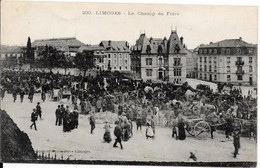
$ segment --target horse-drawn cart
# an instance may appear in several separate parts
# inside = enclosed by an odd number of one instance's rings
[[[203,117],[199,118],[195,116],[182,116],[184,123],[185,123],[187,132],[192,136],[194,136],[198,139],[205,139],[209,137],[212,137],[212,134],[216,127],[226,124],[226,122],[222,120],[217,121],[219,122],[214,122],[210,120],[208,120]]]

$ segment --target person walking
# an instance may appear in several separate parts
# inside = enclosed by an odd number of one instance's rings
[[[78,122],[79,115],[78,110],[74,109],[73,112],[73,125],[74,127],[72,128],[78,128],[79,123]]]
[[[46,94],[45,91],[42,91],[41,96],[42,101],[45,102],[46,98]]]
[[[151,126],[150,122],[147,122],[146,135],[147,140],[149,138],[154,138],[154,134],[153,129]]]
[[[185,129],[185,125],[183,121],[183,118],[179,118],[178,125],[178,136],[179,140],[185,140],[186,138]]]
[[[122,149],[123,149],[122,142],[121,137],[122,139],[122,130],[119,124],[119,121],[116,121],[115,123],[116,125],[114,129],[114,134],[116,137],[115,142],[113,146],[113,147],[117,147],[117,143],[119,143],[121,148]]]
[[[15,102],[17,98],[17,87],[15,86],[14,85],[12,94],[13,98],[13,102]]]
[[[55,124],[56,126],[59,125],[60,127],[61,123],[61,112],[60,105],[58,105],[58,107],[55,112],[56,120]]]
[[[65,110],[63,103],[60,108],[60,111],[61,123],[62,124],[65,122],[63,121],[66,113]]]
[[[40,119],[42,119],[42,112],[40,104],[40,102],[38,102],[36,106],[36,112],[38,116],[39,114]]]
[[[36,109],[33,109],[33,112],[31,114],[31,121],[32,123],[30,127],[32,130],[32,126],[34,126],[35,130],[37,130],[36,123],[36,119],[37,121],[38,116],[36,112]]]
[[[20,91],[20,99],[21,103],[23,103],[23,99],[24,99],[25,92],[24,88],[21,88]]]
[[[29,95],[28,94],[28,98],[32,104],[33,101],[34,93],[34,88],[33,84],[30,88]]]
[[[90,118],[91,131],[91,134],[93,134],[93,130],[95,129],[95,114],[92,110]]]
[[[139,127],[141,131],[142,129],[142,110],[141,112],[142,109],[140,105],[137,109],[137,116],[136,120],[137,130],[137,132]]]
[[[110,130],[111,126],[109,125],[107,121],[105,123],[105,127],[104,125],[105,132],[103,138],[105,142],[110,143],[112,141],[111,136]]]
[[[233,143],[235,150],[233,154],[234,154],[233,157],[236,158],[238,154],[238,151],[240,147],[240,130],[239,129],[235,129],[233,132]]]

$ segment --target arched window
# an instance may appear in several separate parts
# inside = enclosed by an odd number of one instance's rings
[[[212,49],[209,49],[209,54],[212,54]]]
[[[203,50],[204,54],[207,54],[207,49],[205,49]]]
[[[214,49],[214,54],[217,54],[217,49]]]

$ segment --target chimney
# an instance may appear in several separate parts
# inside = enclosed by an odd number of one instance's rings
[[[109,46],[111,46],[111,40],[109,40],[108,43]]]
[[[182,47],[183,45],[183,37],[180,37],[180,41]]]
[[[126,40],[125,45],[127,47],[129,47],[128,42]]]
[[[242,41],[242,37],[239,37],[239,41]]]

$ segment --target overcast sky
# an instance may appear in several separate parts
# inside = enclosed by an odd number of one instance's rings
[[[257,44],[257,7],[239,6],[215,6],[183,5],[133,4],[90,3],[52,2],[2,2],[1,29],[1,44],[14,45],[26,45],[27,37],[30,36],[32,40],[46,38],[75,37],[85,44],[97,44],[102,40],[127,40],[132,46],[141,33],[145,32],[147,37],[160,38],[166,37],[169,38],[171,30],[177,28],[178,35],[184,37],[184,42],[190,50],[201,44],[206,44],[210,42],[216,42],[222,40],[242,37],[247,42]],[[122,13],[119,15],[96,15],[96,11],[116,11]],[[138,15],[138,12],[149,13],[155,13],[155,16],[150,16]],[[91,11],[92,15],[84,15],[81,11]],[[175,16],[167,15],[167,12],[175,13]],[[128,12],[134,12],[134,15],[128,15]],[[163,16],[158,16],[159,12],[163,13]]]

